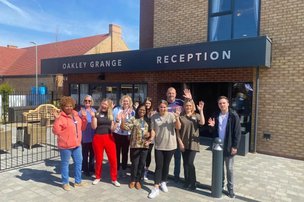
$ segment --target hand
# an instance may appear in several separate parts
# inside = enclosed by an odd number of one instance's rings
[[[59,111],[55,109],[54,108],[51,112],[52,116],[53,114],[55,118],[56,119],[60,117],[60,111]]]
[[[233,157],[236,153],[237,155],[237,148],[232,147],[231,150],[231,154]]]
[[[183,97],[187,99],[192,99],[192,95],[190,89],[184,89],[183,93],[184,91],[184,93]]]
[[[185,150],[184,144],[182,143],[180,143],[179,146],[179,150],[182,152],[186,151]]]
[[[92,118],[95,117],[95,113],[91,108],[90,113],[90,114]]]
[[[179,106],[175,108],[175,112],[174,113],[175,117],[179,117],[181,113],[181,106],[180,108]]]
[[[214,127],[215,125],[215,118],[209,118],[208,121],[208,126]]]
[[[199,105],[198,103],[197,108],[199,111],[200,112],[202,112],[204,107],[204,102],[203,101],[199,101]]]
[[[83,107],[81,110],[81,113],[82,117],[86,117],[87,115],[86,111]]]

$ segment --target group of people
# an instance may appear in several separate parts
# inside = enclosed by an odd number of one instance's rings
[[[87,185],[81,178],[82,170],[86,176],[95,173],[95,178],[91,184],[95,185],[99,183],[102,175],[103,153],[106,152],[110,167],[110,175],[113,186],[119,187],[118,176],[126,177],[129,152],[131,164],[129,188],[141,189],[143,179],[147,179],[147,174],[151,160],[151,153],[154,147],[155,164],[154,181],[154,186],[147,197],[154,198],[160,194],[160,190],[168,192],[167,184],[170,162],[174,155],[174,172],[175,180],[179,180],[181,159],[183,157],[184,177],[184,189],[196,190],[196,176],[194,163],[195,157],[199,149],[199,127],[205,124],[204,109],[204,102],[200,101],[195,106],[190,90],[184,89],[184,99],[176,99],[176,89],[169,87],[166,94],[167,99],[159,102],[157,106],[157,110],[153,110],[152,99],[148,97],[134,108],[131,97],[127,95],[122,96],[119,105],[115,107],[111,99],[103,99],[100,103],[98,110],[93,109],[94,101],[90,95],[84,97],[83,106],[79,112],[74,110],[75,102],[72,97],[65,96],[60,99],[60,112],[54,111],[55,121],[53,127],[53,132],[57,137],[61,160],[61,173],[63,190],[70,191],[69,176],[69,161],[72,156],[74,163],[75,187]],[[240,125],[238,117],[235,113],[229,110],[229,102],[227,97],[221,96],[218,101],[220,112],[208,119],[208,124],[216,136],[223,140],[226,169],[228,183],[227,185],[229,196],[234,198],[233,183],[233,156],[236,154],[240,138]]]

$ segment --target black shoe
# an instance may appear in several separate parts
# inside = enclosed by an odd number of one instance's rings
[[[180,177],[176,176],[174,178],[174,182],[177,183],[180,181]]]
[[[183,186],[184,189],[188,189],[190,185],[189,183],[185,183]]]
[[[190,185],[188,189],[191,191],[195,191],[196,189],[196,185]]]
[[[235,198],[235,195],[233,191],[229,191],[228,196],[231,198]]]

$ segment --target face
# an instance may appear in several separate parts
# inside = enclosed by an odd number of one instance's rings
[[[145,103],[146,108],[149,109],[151,108],[151,102],[147,100]]]
[[[68,115],[72,114],[73,110],[73,105],[68,103],[63,107],[63,111]]]
[[[159,106],[159,112],[161,115],[165,114],[166,111],[167,113],[167,105],[163,103],[162,102]]]
[[[130,102],[128,98],[124,98],[122,104],[123,102],[123,108],[125,109],[129,108],[130,104]]]
[[[138,115],[140,118],[145,116],[146,112],[145,106],[143,106],[139,108],[138,111]]]
[[[184,108],[186,113],[192,113],[193,111],[193,104],[192,106],[191,102],[187,102],[186,104],[185,102]]]
[[[100,106],[102,112],[107,112],[109,106],[107,101],[102,101],[100,105]]]
[[[218,105],[222,113],[223,112],[228,112],[229,103],[228,102],[226,99],[221,99],[218,101]]]
[[[92,101],[90,97],[87,97],[84,99],[84,103],[85,107],[90,107],[92,103]]]
[[[174,89],[169,89],[167,92],[166,97],[167,95],[167,101],[172,102],[174,102],[176,97],[176,90]]]

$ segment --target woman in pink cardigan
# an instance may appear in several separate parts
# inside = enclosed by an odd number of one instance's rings
[[[70,192],[69,177],[69,161],[72,156],[74,162],[74,166],[75,180],[74,187],[84,186],[86,184],[82,180],[81,176],[82,162],[82,150],[81,146],[82,134],[82,130],[85,130],[86,124],[87,124],[86,113],[83,109],[81,119],[77,111],[74,110],[75,105],[75,101],[72,97],[68,96],[63,96],[60,101],[60,105],[61,111],[52,111],[55,118],[53,129],[53,133],[57,136],[57,140],[58,148],[60,153],[61,161],[61,175],[62,179],[63,189]]]

